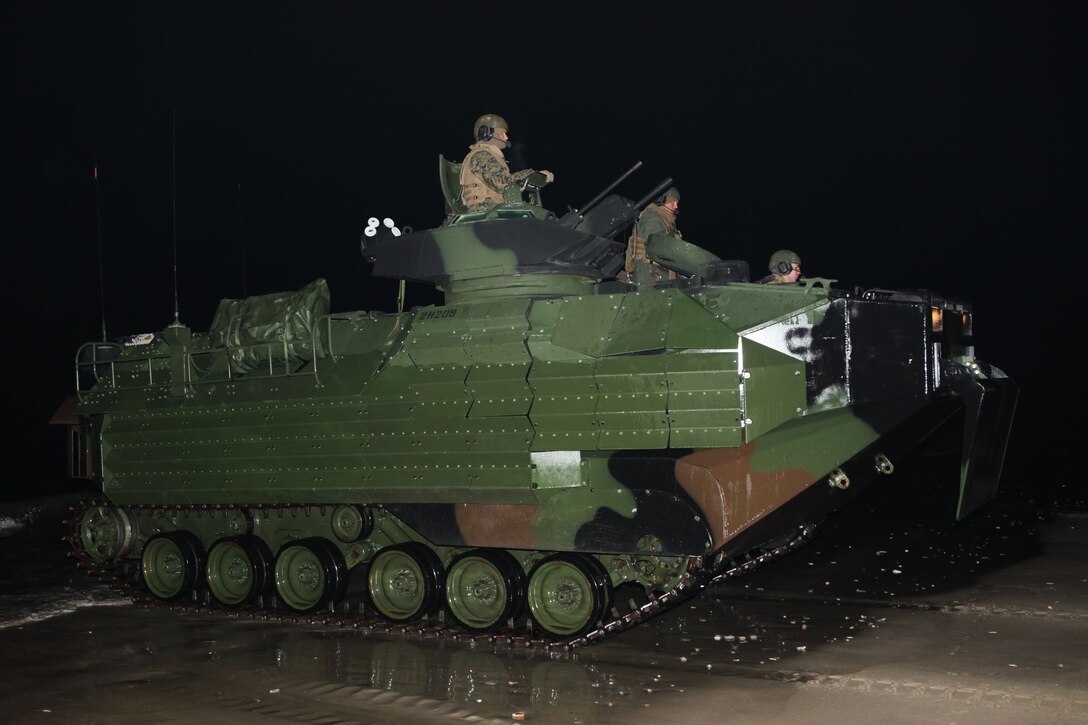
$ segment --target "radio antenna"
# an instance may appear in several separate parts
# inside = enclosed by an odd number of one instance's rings
[[[108,340],[107,335],[104,288],[104,272],[103,249],[101,226],[99,179],[96,153],[93,168],[93,175],[95,195],[96,226],[98,249],[98,257],[100,296],[100,311],[103,343]]]
[[[239,231],[242,268],[242,298],[247,297],[247,280],[246,257],[243,208],[242,201],[242,186],[241,182],[237,182],[238,227]]]
[[[176,105],[172,109],[172,206],[173,228],[173,264],[175,325],[180,325],[177,262],[177,241],[176,218]]]

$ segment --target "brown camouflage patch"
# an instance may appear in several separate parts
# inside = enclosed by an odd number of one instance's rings
[[[495,505],[473,504],[456,504],[454,508],[456,520],[464,541],[471,546],[481,546],[517,549],[536,549],[533,527],[540,509],[539,504],[507,504]]]
[[[811,474],[801,469],[788,469],[762,473],[752,472],[751,461],[754,444],[745,444],[738,448],[702,449],[676,461],[675,478],[704,513],[716,549],[800,493],[814,482]]]

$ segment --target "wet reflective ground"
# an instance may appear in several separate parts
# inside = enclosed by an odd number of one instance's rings
[[[1081,495],[1058,481],[1046,489],[1009,485],[995,503],[958,526],[951,526],[934,468],[924,459],[892,479],[901,480],[832,517],[807,547],[749,575],[706,591],[680,608],[594,647],[562,655],[359,634],[353,631],[135,608],[71,568],[59,540],[60,507],[53,501],[15,508],[0,518],[0,544],[5,564],[0,580],[0,694],[6,722],[167,723],[264,723],[545,722],[970,723],[1088,722],[1088,518]]]

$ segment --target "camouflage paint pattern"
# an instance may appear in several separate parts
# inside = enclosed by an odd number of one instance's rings
[[[502,548],[530,557],[532,552],[581,551],[606,557],[614,583],[642,576],[624,566],[645,555],[685,557],[723,552],[752,537],[774,538],[779,521],[814,523],[891,468],[895,459],[963,406],[956,394],[971,396],[991,424],[983,446],[966,439],[960,516],[993,496],[1016,397],[1000,372],[975,362],[966,306],[926,293],[843,294],[824,279],[787,287],[689,282],[644,289],[609,283],[623,263],[624,244],[597,235],[590,220],[559,220],[540,208],[514,202],[456,218],[442,228],[364,245],[378,275],[429,281],[446,290],[446,304],[395,315],[363,312],[327,313],[327,297],[299,307],[297,295],[265,296],[288,301],[286,321],[304,319],[309,333],[288,335],[290,324],[258,328],[228,316],[247,305],[224,300],[223,317],[208,335],[181,326],[115,343],[89,343],[78,355],[79,415],[95,474],[109,500],[132,511],[141,533],[185,527],[208,545],[225,532],[209,524],[187,524],[152,514],[175,507],[232,507],[271,547],[305,536],[327,537],[333,510],[347,504],[375,512],[375,533],[364,542],[335,542],[352,567],[391,543],[423,540],[446,560],[465,547]],[[272,523],[270,511],[304,512],[301,524]],[[947,325],[933,323],[940,311],[950,311]]]

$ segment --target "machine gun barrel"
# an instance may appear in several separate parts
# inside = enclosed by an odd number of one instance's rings
[[[673,184],[673,180],[671,177],[667,177],[661,182],[650,192],[633,205],[636,210],[641,209],[652,200],[664,192]]]
[[[584,205],[581,208],[578,212],[580,216],[584,217],[587,211],[593,207],[638,169],[642,166],[642,161],[637,161],[634,165]]]

